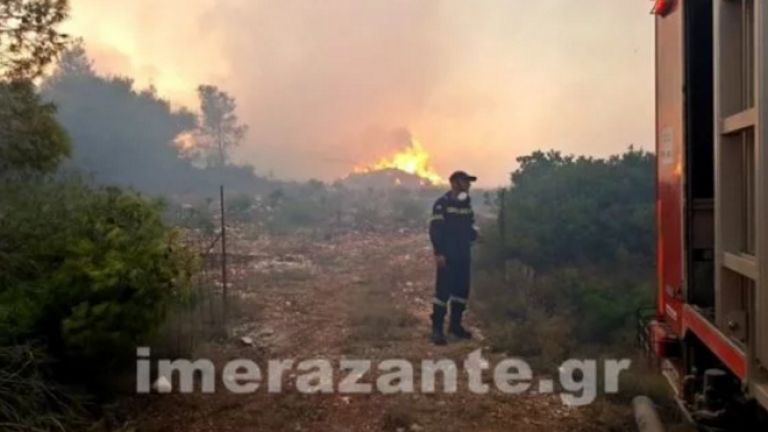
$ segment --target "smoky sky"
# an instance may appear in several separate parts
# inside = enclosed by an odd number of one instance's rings
[[[440,49],[433,37],[439,33],[439,2],[403,0],[368,2],[356,0],[336,0],[327,2],[310,1],[264,2],[249,6],[247,14],[236,8],[222,8],[216,12],[215,23],[251,30],[241,36],[228,39],[225,49],[242,64],[243,72],[251,75],[254,81],[240,80],[235,90],[243,103],[243,108],[254,120],[253,137],[256,142],[253,151],[279,163],[283,157],[291,174],[322,172],[333,158],[357,160],[373,151],[392,147],[392,137],[403,136],[402,130],[424,110],[434,85],[439,79],[441,62]]]
[[[194,106],[197,84],[216,84],[237,98],[241,120],[249,125],[248,141],[235,152],[238,159],[254,164],[259,172],[273,171],[277,176],[303,179],[313,177],[329,180],[349,172],[354,165],[370,163],[395,151],[412,135],[431,153],[433,166],[444,175],[457,168],[476,172],[487,185],[506,182],[517,157],[537,149],[555,148],[570,153],[605,155],[623,151],[629,145],[653,148],[653,22],[648,13],[650,5],[638,0],[542,0],[535,2],[508,0],[172,0],[161,1],[72,0],[71,32],[83,36],[99,70],[134,76],[138,84],[155,84],[161,93],[178,103]]]

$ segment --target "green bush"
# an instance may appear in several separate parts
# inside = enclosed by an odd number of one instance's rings
[[[253,211],[256,201],[253,196],[245,194],[238,194],[225,201],[226,217],[227,220],[241,222],[251,221],[253,218]]]
[[[294,232],[305,229],[315,228],[325,221],[326,217],[322,210],[321,206],[313,201],[307,200],[300,197],[288,196],[281,199],[280,203],[265,216],[266,220],[265,226],[272,234],[284,234]]]
[[[477,269],[486,274],[495,274],[495,280],[478,289],[477,295],[491,326],[497,326],[503,348],[552,359],[577,353],[568,351],[598,350],[602,347],[626,345],[626,336],[632,329],[635,310],[652,300],[654,276],[654,180],[655,156],[631,148],[623,154],[605,159],[563,156],[556,152],[538,152],[519,158],[520,168],[511,175],[512,183],[496,201],[500,219],[483,227],[484,243],[479,247]],[[528,274],[510,274],[509,267],[513,263],[531,270]]]
[[[186,292],[194,266],[193,257],[180,242],[179,233],[166,227],[162,221],[162,209],[159,202],[149,200],[136,193],[112,187],[92,187],[77,179],[43,180],[21,184],[6,184],[0,192],[0,296],[0,342],[5,346],[32,341],[44,343],[50,355],[70,372],[71,365],[93,377],[119,366],[121,361],[133,361],[136,346],[147,340],[164,321],[170,309]]]
[[[597,266],[609,268],[620,259],[631,259],[640,268],[652,267],[655,251],[654,218],[655,190],[654,173],[655,157],[651,154],[631,149],[623,154],[606,159],[564,156],[556,152],[535,152],[531,155],[519,158],[520,168],[512,174],[512,186],[506,190],[503,207],[504,215],[504,258],[518,258],[541,271],[567,266]]]

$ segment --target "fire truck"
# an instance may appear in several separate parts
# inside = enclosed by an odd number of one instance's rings
[[[656,77],[657,237],[658,282],[655,308],[638,313],[640,342],[668,382],[681,408],[702,430],[767,431],[768,406],[768,0],[653,0],[652,12],[655,25]]]

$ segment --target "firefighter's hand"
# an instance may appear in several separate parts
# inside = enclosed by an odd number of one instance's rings
[[[435,258],[436,265],[439,267],[444,267],[446,264],[446,260],[444,256],[442,255],[436,255]]]

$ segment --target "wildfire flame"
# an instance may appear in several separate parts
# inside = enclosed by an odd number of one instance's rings
[[[367,167],[355,167],[354,173],[367,173],[387,169],[396,169],[420,177],[434,185],[443,185],[448,183],[428,165],[428,161],[430,157],[429,153],[425,150],[420,142],[411,137],[408,147],[389,158],[383,158],[378,162]]]
[[[180,134],[174,139],[174,143],[177,148],[181,150],[189,150],[195,147],[195,140],[193,135],[189,132],[185,132]]]

